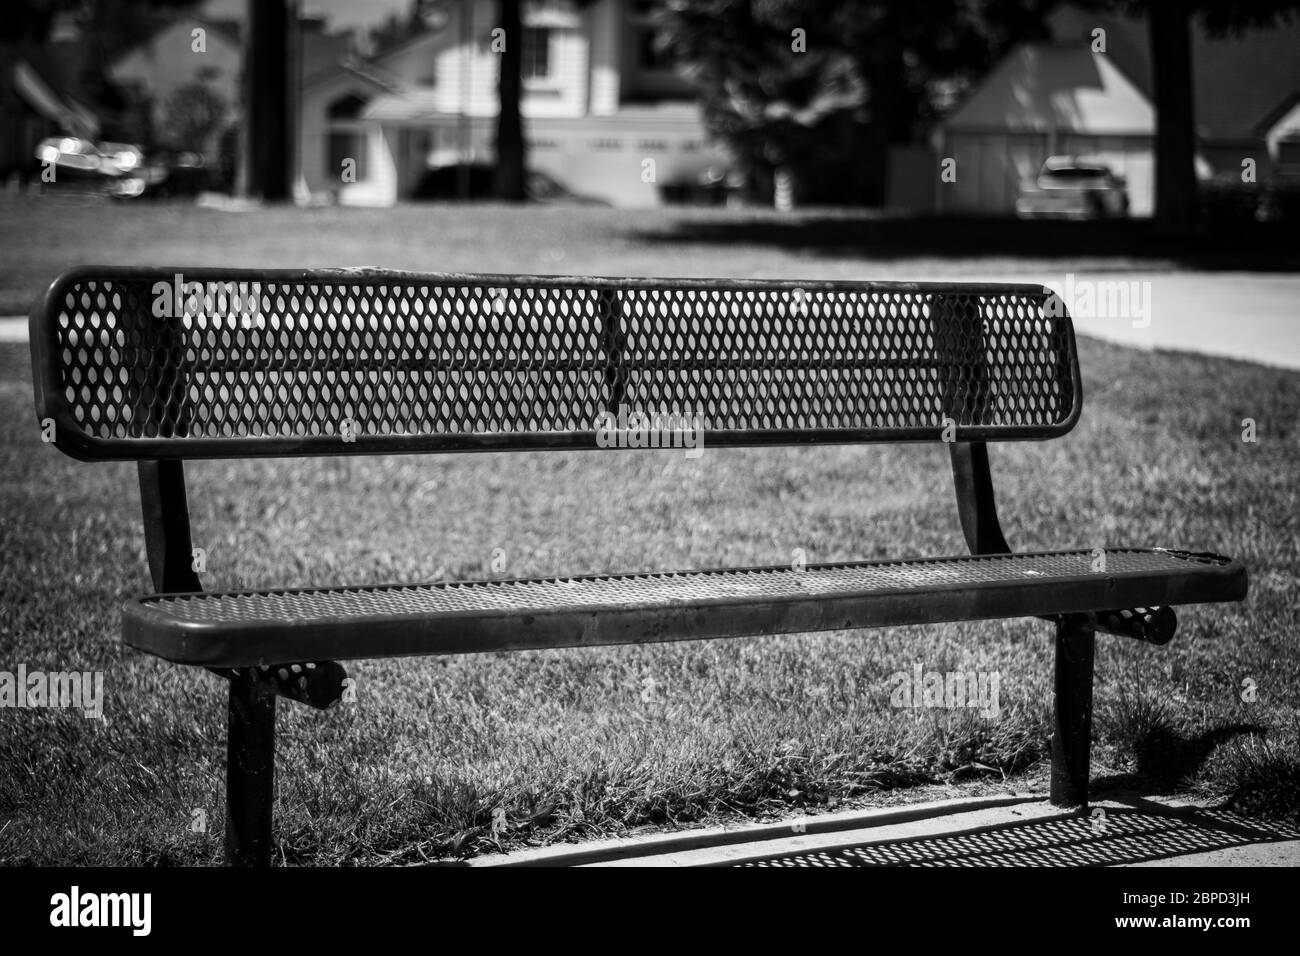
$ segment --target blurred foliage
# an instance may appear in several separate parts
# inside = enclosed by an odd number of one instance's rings
[[[1256,221],[1261,195],[1261,184],[1243,182],[1237,173],[1227,173],[1204,181],[1200,184],[1199,195],[1202,220],[1209,226],[1238,226]]]
[[[1236,227],[1256,222],[1283,222],[1292,227],[1300,226],[1300,180],[1287,177],[1274,176],[1255,183],[1243,183],[1236,173],[1228,173],[1201,182],[1199,193],[1201,216],[1207,228]]]
[[[228,107],[223,97],[205,84],[196,82],[181,87],[175,90],[164,105],[162,129],[159,138],[163,145],[179,150],[191,150],[202,153],[210,153],[212,138],[221,126],[228,111]]]
[[[659,47],[681,62],[700,92],[709,129],[729,144],[747,178],[751,196],[767,198],[774,169],[785,165],[793,173],[798,201],[877,204],[883,200],[886,153],[891,143],[915,143],[944,111],[1017,41],[1045,36],[1046,0],[940,0],[922,5],[851,0],[665,0],[654,7]]]
[[[1293,227],[1300,226],[1300,180],[1276,178],[1265,182],[1260,204],[1260,218],[1269,221],[1282,221],[1288,223]]]
[[[191,10],[199,5],[200,0],[5,0],[4,12],[0,19],[0,61],[37,50],[47,44],[61,23],[76,27],[85,45],[85,54],[77,81],[81,93],[94,105],[104,121],[104,136],[132,139],[139,126],[137,106],[110,82],[106,73],[108,65],[121,54],[170,21],[179,12]],[[11,81],[10,70],[0,70],[0,99]]]
[[[1074,0],[1078,5],[1119,11],[1131,16],[1148,17],[1153,7],[1162,3],[1181,8],[1191,17],[1200,21],[1211,35],[1218,37],[1239,35],[1250,29],[1271,27],[1291,20],[1300,15],[1300,3],[1295,0],[1250,0],[1244,3],[1239,0]]]

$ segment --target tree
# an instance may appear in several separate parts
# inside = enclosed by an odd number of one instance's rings
[[[800,200],[811,199],[821,172],[849,158],[853,124],[860,115],[866,95],[852,59],[840,49],[823,44],[807,49],[807,32],[777,10],[731,0],[707,0],[699,2],[668,5],[658,20],[660,43],[685,65],[686,72],[701,93],[705,121],[714,134],[728,143],[746,176],[751,192],[768,194],[775,179],[789,177]]]
[[[106,68],[116,57],[166,23],[177,13],[193,8],[201,0],[7,0],[0,22],[0,63],[10,64],[39,50],[49,39],[57,23],[67,19],[78,27],[86,47],[86,54],[81,73],[76,79],[81,92],[107,121],[105,127],[107,135],[118,135],[112,114],[129,106],[106,77]],[[18,97],[13,87],[13,69],[0,69],[0,109],[11,109]]]
[[[498,106],[496,145],[497,162],[494,187],[495,196],[506,201],[517,202],[527,199],[527,149],[522,120],[523,23],[520,0],[499,0],[497,26],[505,43],[499,57]],[[571,5],[580,10],[589,7],[595,0],[572,0]]]
[[[710,128],[743,154],[756,152],[744,139],[788,139],[780,124],[738,122],[733,114],[742,114],[728,103],[733,89],[750,90],[753,99],[787,103],[793,114],[821,116],[805,130],[813,166],[804,171],[804,180],[850,186],[837,198],[878,206],[884,201],[887,152],[891,143],[914,141],[960,87],[975,80],[1016,41],[1045,35],[1044,17],[1049,0],[933,0],[924,4],[863,0],[665,0],[660,5],[661,39],[699,83]],[[831,173],[816,166],[845,153],[839,142],[846,143],[851,167]],[[802,50],[791,45],[801,35]]]
[[[194,82],[176,89],[164,105],[164,118],[162,138],[165,145],[177,150],[188,150],[211,155],[212,138],[223,124],[227,111],[227,105],[221,96],[205,84]]]
[[[516,202],[526,200],[526,144],[523,131],[521,104],[522,92],[522,64],[523,30],[520,0],[500,0],[498,24],[506,45],[500,54],[498,88],[499,100],[496,145],[497,161],[495,179],[495,195],[502,200]]]
[[[290,44],[290,20],[287,0],[248,0],[248,34],[245,46],[245,99],[246,121],[245,159],[247,172],[245,186],[247,194],[268,201],[283,201],[291,198],[293,148],[291,140],[290,69],[294,61]]]

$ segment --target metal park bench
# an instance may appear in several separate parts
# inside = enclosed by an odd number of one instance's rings
[[[154,594],[127,603],[123,629],[125,643],[173,662],[210,668],[229,679],[226,854],[232,864],[266,864],[271,854],[276,696],[326,707],[342,694],[343,660],[733,637],[1031,616],[1054,621],[1056,646],[1051,801],[1063,807],[1087,804],[1095,631],[1161,644],[1173,637],[1177,604],[1241,600],[1247,589],[1246,569],[1229,557],[1158,549],[1081,550],[1013,554],[998,521],[986,442],[1058,438],[1078,421],[1083,397],[1072,325],[1050,290],[1028,285],[727,281],[428,275],[366,271],[272,271],[79,268],[57,278],[32,310],[31,332],[37,411],[62,451],[83,461],[136,460]],[[597,448],[601,422],[621,410],[702,415],[708,447],[947,441],[968,555],[786,567],[757,567],[544,579],[205,593],[193,568],[183,461],[201,459]]]

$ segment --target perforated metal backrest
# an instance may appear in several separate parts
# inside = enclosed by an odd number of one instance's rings
[[[432,451],[598,447],[602,427],[643,428],[635,413],[703,426],[705,446],[822,442],[1039,439],[1063,434],[1078,420],[1081,394],[1072,326],[1050,291],[1039,286],[428,275],[357,270],[319,272],[108,268],[78,268],[58,278],[32,311],[32,342],[39,417],[54,420],[57,445],[83,459],[201,458]]]

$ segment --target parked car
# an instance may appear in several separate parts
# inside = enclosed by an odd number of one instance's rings
[[[112,179],[130,175],[142,166],[144,159],[144,154],[140,147],[128,143],[108,142],[100,142],[97,146],[100,156],[100,170]]]
[[[1129,202],[1126,181],[1104,164],[1068,156],[1056,156],[1048,159],[1034,181],[1023,184],[1015,207],[1020,218],[1062,218],[1085,219],[1124,218],[1128,213]]]
[[[35,157],[38,163],[36,173],[45,187],[66,187],[99,191],[105,184],[104,157],[94,142],[80,137],[65,136],[46,138],[35,149]],[[52,178],[44,174],[46,170],[52,170]]]
[[[45,168],[53,167],[54,179],[46,182],[46,186],[67,186],[96,193],[114,195],[134,178],[139,176],[144,163],[144,152],[133,144],[114,142],[96,142],[78,137],[65,136],[45,139],[38,146],[35,153],[38,164],[38,173]]]
[[[209,171],[202,155],[192,151],[158,151],[148,155],[132,173],[121,177],[110,186],[109,193],[117,198],[163,198],[175,196],[195,197],[208,187]]]
[[[692,176],[681,177],[661,184],[659,193],[666,204],[685,205],[721,206],[740,193],[743,183],[738,173],[723,166],[712,165]]]

